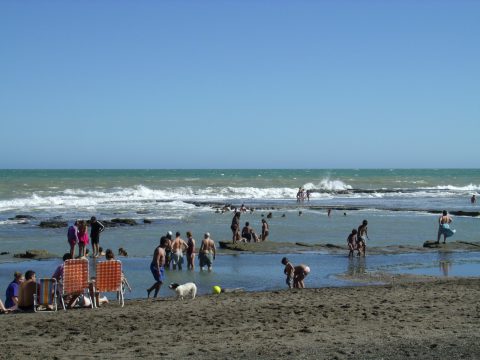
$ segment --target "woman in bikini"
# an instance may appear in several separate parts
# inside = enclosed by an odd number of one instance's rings
[[[452,218],[449,216],[447,211],[443,210],[442,214],[439,218],[438,223],[439,221],[439,226],[437,238],[437,245],[440,241],[441,236],[443,233],[444,239],[443,243],[446,243],[446,239],[450,232],[450,228],[449,224],[452,222]]]

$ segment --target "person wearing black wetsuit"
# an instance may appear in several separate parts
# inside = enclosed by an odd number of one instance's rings
[[[93,257],[98,257],[99,255],[99,244],[100,234],[103,230],[104,232],[105,227],[102,223],[97,220],[95,216],[92,216],[90,225],[91,227],[90,233],[90,237],[92,242]]]

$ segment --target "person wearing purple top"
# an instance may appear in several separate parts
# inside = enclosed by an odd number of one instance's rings
[[[78,231],[78,221],[75,221],[74,224],[69,227],[67,233],[67,239],[70,246],[70,253],[72,260],[74,256],[75,245],[79,244]]]
[[[19,290],[20,285],[25,279],[23,274],[19,272],[15,272],[14,276],[14,280],[11,282],[7,288],[6,292],[6,296],[5,307],[8,309],[17,306],[18,302]]]

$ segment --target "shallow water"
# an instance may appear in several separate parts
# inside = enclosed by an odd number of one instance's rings
[[[263,209],[241,215],[241,225],[248,221],[259,234],[262,216],[271,211],[269,241],[315,243],[345,245],[348,234],[366,218],[369,222],[369,246],[409,245],[421,246],[425,240],[436,240],[438,215],[432,214],[427,210],[449,210],[480,211],[480,203],[470,204],[470,196],[480,191],[480,169],[328,170],[261,170],[0,170],[0,252],[19,253],[31,249],[44,249],[60,256],[67,250],[66,229],[42,229],[38,227],[40,221],[56,217],[72,222],[79,218],[86,219],[93,215],[100,219],[131,218],[139,222],[138,226],[109,228],[102,233],[100,245],[105,249],[125,248],[130,256],[124,259],[125,270],[134,290],[128,297],[144,297],[146,288],[154,282],[148,269],[152,252],[166,231],[192,231],[198,243],[207,230],[215,241],[230,240],[232,212],[217,214],[208,202],[229,203],[238,206],[242,204]],[[448,259],[442,259],[439,252],[424,254],[369,255],[366,259],[348,260],[345,256],[313,253],[289,255],[294,263],[307,263],[313,269],[306,282],[309,287],[344,286],[352,283],[338,278],[339,274],[378,270],[407,273],[458,276],[477,276],[480,271],[479,253],[451,253]],[[229,288],[242,287],[249,291],[281,289],[285,287],[279,254],[218,255],[214,273],[168,272],[167,282],[198,282],[200,293],[208,293],[214,284]],[[42,276],[50,276],[59,260],[0,263],[0,287],[6,287],[15,270],[24,271],[31,267]],[[478,241],[479,217],[455,216],[452,227],[458,231],[451,240]],[[310,202],[296,203],[296,192],[300,186],[314,190]],[[333,210],[329,218],[326,210],[310,209],[306,206],[358,208],[360,210]],[[36,217],[25,222],[9,219],[20,214]],[[169,289],[161,289],[161,296],[172,295]],[[152,224],[142,224],[145,218],[151,220]]]
[[[262,254],[218,255],[212,272],[195,270],[196,271],[166,271],[166,285],[172,282],[183,283],[191,281],[197,283],[199,294],[211,293],[212,286],[218,285],[224,288],[241,288],[247,291],[278,290],[286,288],[283,266],[280,262],[283,256],[287,256],[294,264],[304,263],[310,266],[311,270],[305,281],[307,287],[313,288],[335,286],[362,285],[367,284],[350,281],[340,278],[341,275],[354,275],[379,271],[400,274],[428,275],[442,277],[451,276],[479,276],[480,262],[480,252],[461,252],[443,253],[434,252],[418,254],[372,255],[364,257],[349,258],[345,256],[313,253],[297,254]],[[126,292],[126,298],[146,298],[146,289],[155,282],[149,270],[150,258],[124,258],[122,261],[125,273],[133,289],[132,293]],[[0,264],[0,283],[6,288],[12,277],[14,271],[25,271],[31,268],[37,272],[37,277],[50,277],[61,260],[50,260],[46,261],[30,261],[6,263]],[[173,292],[163,285],[159,296],[166,297],[173,296]],[[91,269],[90,276],[94,275],[93,261],[90,261]]]

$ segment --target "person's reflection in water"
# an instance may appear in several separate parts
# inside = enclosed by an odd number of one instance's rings
[[[353,277],[361,277],[366,274],[366,258],[364,257],[349,257],[348,260],[347,275]]]
[[[451,254],[447,253],[439,253],[439,268],[442,272],[445,277],[448,277],[450,271],[452,266],[451,258]]]

